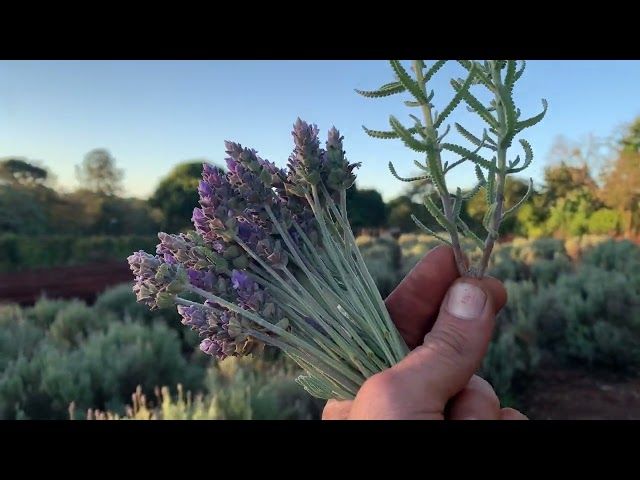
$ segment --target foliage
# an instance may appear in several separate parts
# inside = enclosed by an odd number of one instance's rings
[[[356,231],[361,228],[369,228],[382,227],[387,225],[387,215],[385,203],[381,195],[377,190],[371,189],[359,189],[355,184],[346,191],[346,199],[349,222],[352,228]]]
[[[163,231],[183,231],[191,226],[191,218],[194,208],[198,206],[198,186],[201,179],[203,164],[213,165],[205,161],[194,161],[177,164],[166,177],[161,180],[158,186],[148,201],[151,206],[158,209],[162,214],[162,221],[160,227]]]

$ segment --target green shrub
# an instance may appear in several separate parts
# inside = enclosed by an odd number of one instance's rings
[[[507,304],[497,317],[493,338],[479,373],[484,378],[492,385],[497,394],[507,402],[512,401],[521,392],[526,381],[537,367],[539,360],[539,352],[537,346],[537,334],[535,326],[531,321],[529,315],[529,306],[536,289],[535,285],[531,282],[520,282],[506,281],[505,286],[509,298]]]
[[[609,271],[615,271],[624,274],[627,279],[633,283],[636,287],[640,288],[640,247],[628,240],[617,241],[610,239],[594,246],[584,253],[582,260],[583,264],[597,267]]]
[[[38,345],[45,336],[45,331],[26,318],[22,309],[17,305],[0,305],[0,372],[4,371],[10,362],[21,356],[31,357],[36,350]]]
[[[91,386],[88,375],[82,372],[78,375],[73,370],[75,366],[73,359],[69,354],[61,351],[45,341],[39,343],[36,349],[30,352],[23,352],[10,361],[0,375],[0,419],[64,419],[68,403],[76,398],[86,402],[91,401]]]
[[[142,385],[146,390],[158,385],[183,383],[188,389],[196,389],[200,387],[204,372],[200,366],[189,364],[181,354],[181,346],[176,332],[161,323],[147,327],[138,323],[115,323],[108,326],[105,332],[92,333],[74,354],[76,364],[73,371],[74,375],[89,374],[92,384],[93,403],[83,406],[116,409],[121,408],[138,385]],[[80,400],[72,399],[80,404]]]
[[[48,332],[49,338],[56,344],[66,348],[74,348],[78,346],[91,334],[97,332],[106,330],[109,324],[118,322],[118,317],[109,312],[103,312],[97,311],[85,304],[74,302],[68,304],[66,307],[57,312],[55,319],[51,325]]]
[[[25,308],[24,313],[26,317],[36,325],[44,330],[48,330],[55,320],[59,312],[66,309],[74,306],[81,307],[86,306],[85,302],[75,299],[70,300],[62,299],[50,299],[46,297],[42,297],[31,307]]]
[[[175,307],[152,311],[148,306],[137,302],[136,297],[132,289],[132,282],[108,288],[97,297],[94,306],[96,311],[114,315],[124,321],[137,321],[147,325],[163,323],[177,332],[182,344],[182,352],[193,362],[194,358],[191,354],[201,341],[197,332],[191,330],[182,324],[182,318]],[[199,357],[207,357],[198,352],[194,361],[203,360]],[[199,300],[189,295],[183,295],[186,299]]]
[[[564,342],[559,342],[556,336],[552,341],[546,340],[558,353],[568,359],[589,365],[595,365],[622,369],[633,368],[638,365],[640,348],[640,293],[636,285],[632,284],[624,273],[605,270],[592,265],[584,265],[574,273],[561,276],[556,283],[540,294],[536,307],[531,313],[537,318],[539,332],[544,332],[548,337],[550,331],[557,332],[564,329]],[[549,328],[549,319],[553,319],[555,328]]]
[[[85,236],[63,235],[36,236],[8,234],[1,234],[0,239],[0,252],[6,253],[0,264],[0,272],[14,272],[40,268],[69,266],[108,260],[124,261],[133,252],[139,250],[154,251],[158,241],[156,236],[129,235],[125,236]]]

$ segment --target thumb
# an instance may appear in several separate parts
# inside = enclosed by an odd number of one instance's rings
[[[463,278],[458,280],[451,286],[444,299],[437,319],[432,329],[424,338],[424,343],[413,351],[403,360],[393,367],[395,378],[412,390],[416,397],[424,399],[425,405],[434,411],[443,411],[447,402],[464,388],[481,365],[492,337],[496,314],[506,303],[506,292],[500,282],[492,278],[478,279]]]

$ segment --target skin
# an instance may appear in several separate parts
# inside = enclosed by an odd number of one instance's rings
[[[502,284],[494,278],[486,277],[481,280],[459,278],[452,249],[443,245],[432,250],[424,257],[386,300],[385,304],[395,325],[412,351],[407,357],[394,366],[367,379],[353,401],[328,401],[323,412],[323,420],[527,420],[526,416],[514,409],[501,407],[499,399],[489,383],[475,374],[481,364],[491,340],[496,316],[506,303],[507,294]],[[454,290],[463,292],[462,303],[467,305],[474,299],[478,300],[479,312],[466,315],[459,302],[449,305]]]

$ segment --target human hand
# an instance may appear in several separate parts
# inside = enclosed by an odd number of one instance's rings
[[[498,280],[488,277],[481,279],[460,279],[451,247],[440,246],[431,251],[424,257],[386,300],[385,304],[395,325],[412,351],[407,357],[394,366],[367,379],[353,401],[328,401],[323,412],[323,420],[372,419],[460,420],[464,419],[487,420],[527,420],[526,416],[514,409],[501,408],[499,399],[488,382],[474,374],[478,369],[491,341],[496,314],[506,305],[507,292]]]

